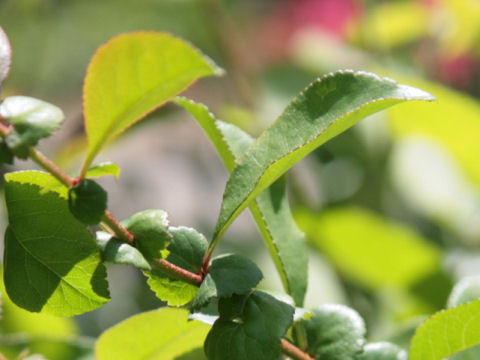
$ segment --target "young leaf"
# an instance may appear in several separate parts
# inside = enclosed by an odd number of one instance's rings
[[[308,265],[307,252],[304,234],[298,228],[291,213],[286,194],[286,188],[285,179],[281,178],[250,204],[250,209],[280,275],[285,291],[291,294],[297,304],[302,305],[307,285],[307,271]],[[196,119],[215,147],[227,170],[231,172],[235,166],[236,162],[254,141],[251,136],[235,126],[216,119],[206,106],[185,98],[177,97],[173,101],[182,106]]]
[[[480,299],[480,276],[470,276],[472,277],[467,277],[458,282],[454,287],[450,295],[447,303],[448,307],[453,307],[470,302],[475,300]]]
[[[88,179],[84,179],[76,185],[70,188],[68,193],[69,195],[68,201],[69,209],[76,219],[87,225],[94,225],[99,224],[107,208],[107,193],[99,184],[92,180]]]
[[[168,232],[173,236],[167,249],[169,253],[167,257],[167,260],[177,266],[194,273],[198,273],[202,267],[204,254],[208,246],[208,243],[204,236],[192,228],[184,227],[171,227]],[[145,271],[144,273],[148,278],[147,283],[160,299],[167,302],[171,306],[182,306],[193,300],[199,290],[197,286],[185,282],[181,280],[172,278],[160,270],[156,269],[151,271]]]
[[[28,150],[30,146],[35,146],[41,138],[49,137],[52,132],[58,128],[63,121],[64,117],[63,112],[58,107],[37,99],[23,96],[13,96],[5,99],[0,105],[0,116],[14,126],[13,130],[5,139],[7,146],[19,157],[25,159],[28,155]]]
[[[11,55],[12,57],[11,47],[7,36],[0,26],[0,95],[1,93],[2,85],[4,81],[8,76],[10,70],[11,64]]]
[[[314,354],[316,358],[320,359],[339,360],[356,360],[357,356],[361,354],[365,341],[365,325],[363,320],[355,310],[342,305],[325,304],[313,310],[313,317],[301,321],[307,333],[308,349],[310,353]]]
[[[294,310],[291,306],[263,292],[255,291],[249,296],[244,305],[243,310],[237,321],[226,320],[221,317],[215,323],[208,335],[204,345],[206,355],[209,360],[221,360],[225,359],[234,360],[277,360],[280,353],[280,339],[286,332],[292,321]]]
[[[364,348],[364,352],[356,359],[359,360],[408,360],[408,355],[406,351],[391,343],[385,342],[379,342],[377,343],[373,343],[367,344]]]
[[[86,177],[89,178],[96,178],[106,176],[113,176],[116,178],[118,178],[120,174],[120,168],[115,164],[111,162],[107,161],[103,162],[90,166],[88,170],[87,169]]]
[[[387,286],[407,287],[438,270],[440,266],[440,250],[411,229],[398,223],[385,219],[378,215],[365,209],[350,207],[338,208],[326,211],[319,215],[306,212],[300,212],[297,217],[298,223],[306,233],[311,243],[325,254],[345,277],[368,289],[376,289]]]
[[[136,213],[128,219],[122,222],[126,229],[134,235],[136,246],[138,249],[148,261],[153,262],[157,259],[161,259],[165,257],[168,252],[165,250],[172,236],[168,231],[168,224],[167,213],[162,210],[153,209],[151,210],[146,210]]]
[[[95,358],[99,360],[168,360],[183,359],[182,355],[189,353],[202,346],[210,326],[197,321],[188,321],[188,310],[179,309],[164,308],[147,312],[129,318],[109,329],[100,336],[95,346]]]
[[[84,84],[84,108],[85,124],[88,140],[88,150],[84,165],[85,171],[98,152],[106,145],[141,118],[184,90],[199,78],[220,74],[221,70],[208,58],[189,44],[166,33],[148,32],[135,32],[117,36],[110,40],[97,51],[90,62]]]
[[[134,247],[116,238],[111,234],[99,230],[96,234],[96,242],[101,252],[102,258],[105,261],[121,264],[129,264],[144,270],[151,270],[151,266],[141,253]]]
[[[477,319],[480,312],[480,299],[442,311],[435,314],[424,322],[417,330],[412,340],[412,344],[409,353],[409,360],[441,360],[472,347],[480,344],[480,323]]]
[[[364,117],[399,103],[411,100],[434,100],[431,95],[421,90],[404,85],[400,85],[388,78],[381,78],[371,73],[346,71],[328,75],[314,82],[294,99],[272,126],[263,133],[242,157],[231,175],[226,187],[221,210],[210,248],[215,248],[218,241],[234,219],[246,206],[292,166],[316,148],[347,129]]]
[[[13,302],[30,311],[46,313],[62,316],[76,315],[100,307],[109,300],[105,269],[101,261],[97,247],[89,231],[71,215],[64,195],[46,190],[42,185],[54,183],[48,174],[28,171],[6,174],[5,194],[10,224],[6,232],[4,262],[5,269],[4,276],[6,290]]]
[[[209,272],[203,281],[196,297],[191,305],[195,308],[203,306],[213,297],[229,297],[234,294],[240,295],[248,292],[259,283],[263,276],[256,264],[247,258],[236,254],[227,254],[218,257],[213,260],[209,268]]]

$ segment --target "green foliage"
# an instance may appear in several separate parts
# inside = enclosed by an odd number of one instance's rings
[[[210,327],[198,321],[188,321],[188,310],[163,308],[136,315],[120,323],[103,333],[98,340],[95,347],[95,358],[99,360],[133,360],[137,359],[168,360],[180,359],[182,354],[186,354],[202,346],[203,342]]]
[[[367,288],[376,289],[386,286],[406,287],[439,270],[440,262],[440,250],[409,228],[383,218],[369,211],[358,208],[344,208],[340,207],[317,215],[305,212],[299,213],[297,218],[301,227],[307,234],[311,243],[328,256],[340,271],[349,279]]]
[[[226,254],[213,259],[208,272],[201,285],[197,295],[193,302],[193,307],[200,307],[206,304],[212,297],[229,297],[235,294],[241,295],[248,292],[259,283],[263,276],[260,270],[254,262],[242,256],[234,254]]]
[[[307,285],[307,252],[304,235],[298,228],[291,213],[286,194],[286,188],[285,179],[282,178],[276,182],[255,200],[250,205],[250,209],[280,275],[285,289],[294,299],[298,305],[302,305]],[[248,147],[254,142],[253,138],[242,130],[235,126],[216,119],[206,106],[184,98],[176,98],[175,102],[184,107],[195,118],[211,141],[228,171],[231,172],[240,158]]]
[[[68,201],[69,209],[76,219],[87,225],[95,225],[100,222],[107,208],[107,193],[99,184],[92,180],[88,179],[83,179],[77,184],[69,189],[68,196],[69,194]]]
[[[30,311],[66,316],[70,316],[92,310],[101,306],[108,301],[108,287],[105,277],[106,273],[97,248],[89,231],[70,214],[64,192],[59,194],[41,186],[54,182],[49,174],[38,172],[17,172],[6,175],[5,194],[10,224],[6,232],[4,261],[5,267],[4,277],[6,290],[13,302]]]
[[[191,228],[185,227],[171,227],[168,230],[172,237],[168,249],[168,255],[166,260],[177,266],[196,274],[202,269],[204,255],[208,245],[207,241],[202,234]],[[199,291],[198,287],[181,279],[172,277],[172,273],[168,274],[159,269],[144,272],[148,277],[148,284],[155,293],[157,297],[165,301],[171,306],[182,306],[192,301]]]
[[[319,359],[340,360],[355,360],[362,352],[365,341],[365,325],[363,320],[357,312],[343,305],[333,305],[327,304],[319,307],[313,310],[313,316],[305,320],[301,320],[307,333],[308,347],[308,351],[313,354]]]
[[[6,97],[0,105],[0,116],[13,126],[13,130],[5,139],[8,148],[17,156],[23,159],[28,157],[29,148],[36,145],[40,139],[50,136],[54,130],[58,129],[64,118],[63,112],[58,107],[37,99],[23,96]]]
[[[90,166],[86,174],[86,177],[90,177],[96,178],[106,176],[113,176],[116,178],[118,178],[120,174],[120,168],[115,164],[109,161],[105,161],[97,164],[92,164],[94,165]]]
[[[329,75],[314,82],[294,99],[272,126],[264,132],[242,157],[231,175],[226,187],[221,210],[215,231],[212,246],[215,246],[219,239],[234,219],[246,206],[292,166],[312,151],[330,139],[349,128],[364,117],[399,103],[411,100],[434,100],[431,95],[421,90],[404,85],[400,85],[388,78],[381,78],[370,73],[345,71]]]
[[[88,139],[88,151],[84,166],[85,170],[99,151],[106,145],[141,118],[184,90],[196,80],[203,77],[220,74],[221,70],[208,58],[187,43],[166,33],[146,32],[136,32],[117,36],[99,49],[92,59],[88,68],[84,86],[84,105],[85,127]]]
[[[6,79],[9,73],[11,65],[11,49],[9,41],[6,34],[0,26],[0,95],[4,80]]]
[[[135,247],[123,242],[107,232],[98,231],[96,234],[96,241],[101,253],[103,261],[121,264],[128,264],[144,270],[151,270],[151,266],[142,254]]]
[[[364,347],[364,351],[358,358],[358,360],[407,360],[408,356],[406,351],[393,344],[385,342],[381,342],[377,343],[372,343],[368,344]]]
[[[270,295],[259,291],[254,291],[245,302],[241,313],[236,320],[224,319],[221,314],[209,333],[205,342],[205,352],[208,359],[213,360],[225,359],[227,353],[230,360],[277,360],[280,353],[280,338],[284,335],[293,319],[294,309],[289,305],[276,299]]]
[[[168,224],[167,213],[162,210],[152,209],[150,210],[145,210],[135,214],[123,222],[123,224],[127,230],[133,234],[135,238],[135,244],[138,249],[148,261],[153,262],[158,259],[164,258],[167,255],[166,248],[172,237],[168,230]]]

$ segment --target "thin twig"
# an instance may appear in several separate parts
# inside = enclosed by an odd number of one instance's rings
[[[294,345],[287,340],[282,338],[281,341],[281,351],[285,354],[291,357],[296,360],[316,360],[308,354],[304,352]]]

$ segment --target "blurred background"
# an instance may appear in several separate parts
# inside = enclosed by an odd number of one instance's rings
[[[78,171],[85,147],[82,118],[82,82],[89,59],[97,47],[116,34],[136,30],[165,30],[190,41],[228,71],[225,77],[203,80],[187,91],[189,97],[206,103],[219,118],[237,125],[254,135],[260,134],[282,111],[289,101],[315,78],[339,69],[368,70],[432,92],[439,101],[432,104],[417,103],[400,105],[365,120],[308,156],[289,172],[289,196],[293,210],[311,246],[306,308],[325,303],[342,303],[354,307],[366,319],[369,340],[389,340],[407,348],[415,327],[427,316],[445,307],[452,284],[462,278],[480,273],[480,4],[478,0],[83,0],[0,0],[0,24],[9,36],[13,50],[13,67],[4,89],[4,96],[20,94],[40,98],[60,106],[66,114],[66,122],[56,136],[42,142],[40,148],[67,171]],[[111,160],[123,169],[119,179],[102,179],[109,192],[109,209],[121,220],[142,209],[161,208],[169,213],[171,224],[192,226],[210,237],[218,215],[227,174],[214,151],[195,122],[175,106],[169,104],[143,120],[102,153],[97,160]],[[30,314],[14,306],[6,296],[2,296],[2,319],[0,323],[0,352],[13,359],[39,353],[49,359],[90,359],[94,338],[107,328],[133,314],[163,305],[146,286],[144,276],[133,268],[115,265],[108,268],[112,301],[102,308],[70,320]],[[281,290],[279,278],[249,214],[245,212],[232,226],[218,251],[244,253],[258,263],[266,275],[261,287]],[[13,167],[4,167],[3,172],[35,166],[19,160]],[[2,206],[1,231],[6,227],[5,210]]]

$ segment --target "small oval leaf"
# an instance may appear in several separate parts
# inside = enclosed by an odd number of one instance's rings
[[[364,352],[359,356],[357,360],[407,360],[408,356],[406,351],[391,343],[385,342],[380,342],[376,343],[372,343],[368,344],[364,347]]]
[[[84,179],[69,189],[69,196],[68,200],[69,208],[75,218],[85,224],[90,225],[94,225],[99,224],[107,208],[107,193],[99,184],[92,180],[88,179]]]
[[[447,304],[448,307],[453,307],[470,302],[475,300],[480,299],[480,276],[470,276],[472,277],[467,277],[459,281],[454,287],[449,297]]]

